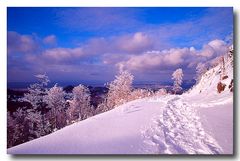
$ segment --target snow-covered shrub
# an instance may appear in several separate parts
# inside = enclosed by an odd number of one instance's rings
[[[109,90],[107,94],[106,107],[109,109],[115,108],[114,107],[125,103],[129,101],[130,100],[130,96],[132,89],[133,75],[127,71],[120,71],[118,75],[116,77],[115,75],[115,80],[111,82],[111,83],[107,85]]]
[[[167,94],[167,90],[163,88],[162,88],[157,91],[155,93],[156,96],[162,96]]]
[[[49,110],[50,108],[49,120],[52,126],[52,129],[58,129],[64,127],[66,124],[65,107],[65,93],[62,88],[63,87],[58,87],[56,84],[54,87],[50,88],[45,97],[46,102],[48,105]]]
[[[106,105],[106,101],[105,99],[102,103],[98,104],[97,108],[94,110],[94,115],[99,114],[105,112],[109,110]]]
[[[143,89],[134,89],[130,94],[130,100],[140,99],[143,98],[148,97],[148,92],[150,91]]]
[[[175,94],[179,91],[183,90],[182,89],[181,85],[183,80],[183,72],[181,68],[180,68],[176,70],[175,70],[172,75],[172,79],[174,80],[174,85],[173,89],[175,92]]]
[[[88,88],[82,85],[78,85],[80,86],[74,87],[73,92],[73,100],[68,101],[70,105],[69,106],[67,110],[68,120],[69,124],[70,123],[76,120],[82,120],[87,118],[93,115],[93,111],[91,106],[90,105],[90,92]]]

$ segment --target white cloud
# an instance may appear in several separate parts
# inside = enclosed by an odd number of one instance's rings
[[[206,45],[205,44],[201,52],[200,51],[200,55],[211,58],[211,57],[215,57],[223,54],[227,51],[227,46],[225,42],[221,40],[216,39],[211,41]]]
[[[55,48],[53,49],[49,49],[47,50],[42,54],[44,58],[52,60],[59,62],[66,61],[73,59],[79,58],[85,56],[84,51],[83,53],[82,48],[72,48],[74,49],[68,48]]]
[[[145,53],[138,55],[132,55],[128,60],[117,63],[116,66],[130,70],[136,70],[141,71],[154,69],[161,70],[172,68],[171,69],[178,67],[186,67],[191,68],[195,66],[200,62],[202,62],[207,61],[225,53],[227,48],[227,45],[221,40],[214,40],[212,41],[211,41],[207,44],[203,45],[203,47],[201,50],[197,50],[193,47],[187,48],[173,48],[168,50],[156,51],[145,52]]]
[[[43,43],[47,44],[48,45],[55,45],[57,42],[56,36],[54,35],[50,35],[48,36],[43,39]]]
[[[126,61],[119,62],[117,65],[119,67],[124,67],[125,69],[132,70],[143,70],[157,68],[164,68],[172,66],[175,66],[183,62],[183,56],[186,49],[169,49],[171,50],[159,51],[154,51],[148,52],[138,55],[133,55]]]
[[[21,35],[16,32],[10,31],[7,34],[7,38],[8,52],[9,54],[13,52],[17,52],[26,53],[33,51],[38,47],[37,43],[34,39],[34,37],[30,35]]]
[[[208,43],[215,51],[216,53],[216,55],[221,55],[227,51],[227,46],[225,42],[221,40],[217,39],[215,40],[214,40]]]
[[[145,49],[149,49],[153,44],[151,43],[153,43],[151,39],[148,35],[141,32],[137,32],[132,35],[129,35],[121,37],[117,39],[117,45],[119,49],[124,51],[127,52],[137,52],[141,51]]]
[[[202,51],[201,50],[200,55],[205,57],[209,57],[209,58],[213,56],[215,51],[214,50],[210,45],[204,45]]]

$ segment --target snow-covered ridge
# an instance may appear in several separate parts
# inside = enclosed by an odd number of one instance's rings
[[[189,90],[189,93],[194,94],[202,94],[207,95],[218,94],[217,88],[217,84],[221,81],[222,83],[226,84],[226,89],[225,87],[224,93],[229,92],[228,86],[230,85],[233,78],[233,70],[232,61],[230,57],[229,58],[230,52],[228,52],[228,53],[221,57],[220,62],[214,67],[210,69],[204,74],[202,76],[198,84],[196,84],[192,90]],[[227,78],[223,79],[221,79],[225,76],[227,76]]]
[[[7,150],[8,154],[233,154],[233,94],[228,87],[233,79],[233,68],[229,59],[225,56],[225,63],[224,76],[227,75],[227,78],[221,80],[221,63],[207,71],[202,77],[198,84],[189,91],[181,95],[172,95],[158,96],[135,100],[119,106],[107,112],[97,115],[64,128],[51,134],[20,145]],[[226,85],[225,89],[219,94],[217,87],[219,80]]]

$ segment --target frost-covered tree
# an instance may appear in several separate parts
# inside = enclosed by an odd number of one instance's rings
[[[28,138],[30,134],[29,131],[28,122],[26,118],[27,114],[27,112],[21,108],[19,108],[14,112],[13,113],[11,117],[10,115],[10,121],[8,118],[8,125],[11,124],[14,126],[10,135],[11,136],[12,134],[12,136],[11,140],[8,140],[8,142],[11,141],[13,146],[19,144],[20,144],[29,140],[29,138]],[[10,139],[9,137],[8,139]]]
[[[39,137],[43,136],[50,133],[51,132],[50,125],[48,121],[47,119],[46,121],[46,117],[42,116],[41,112],[32,109],[28,109],[25,118],[26,122],[27,120],[28,131],[29,133],[28,140],[32,140]],[[44,121],[45,125],[44,127],[42,121]],[[42,120],[43,118],[44,120]]]
[[[38,110],[42,111],[43,108],[46,107],[46,103],[44,101],[44,96],[47,95],[47,88],[46,88],[49,82],[48,76],[47,76],[44,74],[39,74],[34,76],[37,78],[38,82],[30,85],[30,87],[28,89],[28,94],[27,92],[24,96],[24,99],[25,101],[30,103],[34,109],[38,109]]]
[[[109,90],[107,94],[106,105],[107,108],[110,109],[114,108],[116,106],[123,104],[129,100],[130,95],[132,88],[132,83],[134,78],[132,74],[127,71],[120,71],[118,75],[114,77],[116,79],[109,84],[108,83],[108,88]]]
[[[18,137],[15,136],[15,121],[13,117],[11,116],[10,112],[7,112],[7,146],[8,148],[13,146],[15,142],[15,140],[19,139],[18,138]]]
[[[39,113],[41,117],[40,120],[39,124],[42,124],[37,126],[37,127],[42,128],[35,131],[41,131],[40,136],[47,134],[49,132],[47,132],[49,128],[48,126],[48,122],[44,116],[45,116],[47,105],[45,98],[45,97],[47,94],[47,86],[50,81],[49,80],[47,75],[45,74],[39,74],[34,76],[37,78],[38,82],[31,85],[30,86],[28,89],[28,93],[25,94],[23,100],[30,103],[32,106],[31,112],[34,114],[35,113]]]
[[[92,112],[92,108],[90,105],[90,92],[88,88],[83,85],[78,85],[80,86],[74,87],[73,92],[73,100],[69,101],[70,105],[68,109],[67,108],[68,119],[69,117],[69,122],[71,122],[75,120],[82,120],[87,118],[90,116],[92,116],[93,110]]]
[[[179,91],[183,90],[182,89],[181,85],[183,80],[183,71],[180,67],[179,69],[175,70],[172,75],[172,79],[174,80],[174,85],[173,89],[175,92],[175,94]]]
[[[203,74],[205,74],[207,72],[207,68],[205,64],[203,63],[198,63],[196,67],[196,81],[199,82]]]
[[[37,138],[37,136],[32,136],[31,134],[31,130],[29,126],[29,123],[33,121],[32,120],[28,120],[27,117],[28,114],[26,110],[23,110],[23,108],[19,108],[11,115],[9,111],[7,114],[7,146],[10,147],[23,143],[31,139],[31,137]]]
[[[72,100],[67,100],[66,103],[67,110],[66,108],[67,123],[68,125],[76,121],[77,121],[78,116],[76,111],[75,106],[72,105]]]
[[[65,125],[66,120],[64,119],[66,118],[65,113],[65,100],[64,95],[65,97],[65,93],[62,88],[63,87],[59,87],[58,88],[57,83],[54,87],[50,88],[45,97],[46,102],[48,105],[49,110],[50,108],[50,113],[49,118],[53,129],[58,129],[64,127]]]

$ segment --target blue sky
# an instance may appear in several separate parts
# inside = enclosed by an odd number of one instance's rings
[[[7,19],[8,41],[8,82],[27,82],[34,81],[34,74],[46,72],[52,81],[60,82],[69,81],[90,81],[103,82],[112,80],[120,67],[130,71],[134,74],[136,81],[163,82],[171,80],[171,73],[178,68],[183,68],[185,75],[185,79],[190,79],[194,77],[196,65],[199,63],[208,61],[223,53],[228,44],[228,37],[233,33],[233,13],[232,8],[159,8],[152,7],[148,8],[40,8],[8,7]]]

